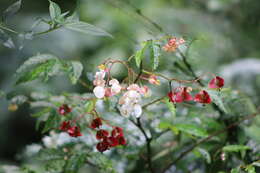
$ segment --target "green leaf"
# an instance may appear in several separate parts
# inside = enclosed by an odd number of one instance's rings
[[[85,106],[85,112],[89,113],[92,112],[95,107],[96,103],[96,101],[98,100],[94,99],[89,101],[85,104],[84,108]]]
[[[240,168],[233,168],[231,171],[231,173],[240,173]]]
[[[166,104],[168,108],[172,114],[173,118],[177,117],[176,116],[176,110],[175,105],[171,102],[169,100],[166,96],[164,99],[164,101]]]
[[[65,169],[65,173],[74,173],[78,171],[85,163],[86,159],[86,155],[84,154],[78,154],[71,156],[67,162],[66,165]]]
[[[41,149],[37,155],[37,159],[43,161],[51,161],[60,159],[64,159],[65,153],[57,149],[52,149],[48,148],[50,149]]]
[[[159,65],[159,59],[161,55],[160,51],[161,49],[160,50],[160,45],[154,41],[152,41],[150,46],[151,56],[151,57],[153,61],[153,69],[156,70]]]
[[[45,80],[43,81],[47,81],[49,77],[54,75],[58,73],[57,67],[55,66],[58,62],[58,60],[54,59],[55,60],[50,60],[42,64],[41,64],[35,68],[30,71],[28,71],[22,74],[18,79],[16,83],[17,85],[22,83],[26,83],[27,82],[32,81],[41,77]]]
[[[168,122],[160,122],[159,127],[157,128],[164,129],[171,129],[173,133],[177,135],[179,132],[179,128],[178,130],[175,126]]]
[[[255,168],[253,165],[247,165],[245,169],[247,172],[248,173],[256,173]]]
[[[197,148],[198,152],[202,155],[200,156],[204,156],[203,157],[207,162],[209,165],[211,162],[211,157],[208,151],[202,148]]]
[[[179,130],[184,132],[188,134],[200,137],[207,137],[208,135],[207,131],[203,128],[193,124],[175,124],[174,126]]]
[[[0,43],[2,43],[5,47],[10,48],[15,48],[15,45],[11,37],[2,30],[0,28]]]
[[[228,146],[224,146],[222,149],[223,151],[228,152],[237,152],[247,150],[251,149],[250,148],[250,147],[243,145],[226,145]]]
[[[83,70],[83,66],[82,63],[81,63],[77,61],[74,61],[70,62],[71,67],[69,71],[69,75],[68,73],[70,79],[72,83],[72,84],[76,84],[81,75]]]
[[[28,97],[27,97],[23,95],[18,95],[16,96],[11,99],[11,103],[14,104],[20,105],[24,103],[28,100]]]
[[[211,98],[214,103],[219,106],[219,107],[223,112],[227,113],[227,110],[225,106],[224,105],[223,100],[222,102],[221,92],[213,90],[205,89],[207,91]]]
[[[27,60],[17,69],[16,74],[20,74],[28,70],[29,70],[29,68],[33,67],[33,66],[47,62],[49,60],[53,59],[57,59],[57,57],[53,55],[49,54],[38,54],[38,55],[31,57]]]
[[[52,111],[49,116],[46,122],[45,123],[44,127],[42,131],[42,133],[44,133],[50,130],[51,129],[57,128],[59,125],[59,121],[60,119],[59,115],[57,115],[55,111]]]
[[[151,41],[146,41],[142,43],[142,48],[140,50],[136,52],[135,57],[137,67],[140,67],[141,62],[144,57],[145,49],[146,51],[147,47],[151,44]]]
[[[2,16],[3,20],[4,21],[9,18],[16,14],[19,10],[21,6],[22,1],[20,0],[18,0],[18,1],[11,5],[4,11]]]
[[[113,36],[102,29],[99,28],[95,26],[88,23],[83,22],[79,21],[69,21],[71,22],[67,22],[63,25],[66,29],[74,31],[80,32],[84,34],[99,36],[107,36],[111,37]]]
[[[50,5],[49,6],[49,11],[51,19],[53,20],[57,18],[61,15],[61,10],[59,6],[57,6],[59,5],[55,3],[50,0],[49,1]]]

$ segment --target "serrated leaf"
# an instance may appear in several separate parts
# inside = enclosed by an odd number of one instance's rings
[[[99,28],[91,24],[85,22],[79,21],[68,21],[70,22],[66,22],[63,26],[65,26],[63,27],[69,30],[80,32],[84,34],[92,35],[97,36],[107,36],[112,37],[112,35],[102,29]]]
[[[171,103],[167,97],[164,99],[164,103],[165,102],[173,117],[174,119],[176,116],[176,110],[175,106],[172,102]]]
[[[137,67],[140,67],[141,62],[144,57],[145,51],[151,42],[152,41],[146,41],[142,43],[142,46],[140,50],[136,52],[135,57],[135,59]]]
[[[153,69],[156,70],[159,65],[159,61],[161,54],[160,52],[161,48],[160,50],[160,45],[154,41],[152,41],[151,44],[150,48],[151,52],[151,57],[153,61]]]
[[[69,160],[67,161],[65,169],[65,173],[74,173],[78,171],[80,167],[81,168],[85,163],[86,159],[86,155],[84,154],[78,154],[71,156]]]
[[[197,149],[199,152],[207,162],[209,165],[211,162],[211,157],[208,151],[202,148],[197,148]]]
[[[4,21],[9,18],[16,14],[19,10],[21,6],[22,1],[20,0],[18,0],[18,1],[11,5],[4,11],[2,16],[3,20]]]
[[[22,74],[17,80],[16,85],[23,83],[24,83],[35,80],[41,77],[42,79],[43,77],[44,81],[47,81],[49,77],[55,75],[57,72],[56,68],[54,68],[57,62],[57,60],[50,60],[46,62],[42,64],[41,64],[35,68],[30,71],[28,71]]]
[[[51,111],[51,108],[46,108],[38,112],[31,115],[33,117],[37,118],[47,114]]]
[[[57,6],[59,5],[55,3],[50,0],[49,1],[50,5],[49,6],[49,11],[51,19],[53,20],[57,18],[61,15],[61,10],[59,6]]]
[[[184,132],[188,134],[200,137],[207,137],[208,135],[207,131],[203,128],[193,124],[175,124],[174,126],[179,130]]]
[[[228,146],[224,146],[222,149],[223,151],[228,152],[236,152],[248,150],[250,149],[250,147],[243,145],[226,145]]]
[[[65,153],[61,151],[56,149],[41,149],[37,155],[37,159],[43,161],[49,161],[61,159],[64,159],[65,154],[63,154]]]
[[[30,68],[35,65],[41,64],[48,61],[49,60],[53,59],[57,59],[57,57],[53,55],[49,54],[38,54],[38,55],[31,57],[27,60],[16,70],[16,74],[20,74],[24,72]]]
[[[76,84],[81,75],[83,70],[83,66],[82,63],[81,63],[77,61],[73,61],[70,63],[71,67],[69,71],[69,75],[68,73],[70,79],[72,83],[72,84]]]

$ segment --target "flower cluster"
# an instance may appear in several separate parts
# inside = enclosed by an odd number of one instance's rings
[[[174,37],[170,39],[167,44],[163,46],[163,50],[167,52],[172,52],[176,51],[177,48],[181,45],[185,43],[185,40],[182,38],[178,38]]]
[[[66,132],[72,137],[77,137],[82,136],[82,134],[80,130],[80,127],[76,126],[72,126],[71,123],[72,125],[71,121],[63,121],[61,124],[59,129]]]
[[[120,113],[125,116],[127,117],[131,115],[135,116],[136,117],[140,117],[142,113],[142,108],[140,104],[141,102],[141,96],[144,95],[142,96],[148,95],[149,90],[147,86],[140,87],[136,84],[131,84],[127,89],[127,90],[119,100],[119,104],[121,105],[120,109]]]
[[[95,79],[92,83],[96,86],[95,87],[93,91],[94,94],[97,98],[101,99],[105,97],[110,97],[120,93],[122,91],[126,91],[119,100],[120,110],[120,112],[122,115],[127,117],[131,115],[138,117],[140,117],[142,113],[142,108],[140,104],[141,102],[141,96],[148,96],[150,93],[149,88],[146,86],[140,86],[136,84],[132,84],[127,87],[122,87],[118,81],[119,80],[113,79],[109,80],[108,85],[106,83],[105,79],[106,73],[110,72],[108,71],[104,65],[100,65],[99,67],[99,71],[95,73]],[[148,78],[149,82],[153,84],[158,85],[160,84],[160,82],[156,77],[151,75],[152,76]]]
[[[81,132],[80,131],[80,127],[73,125],[75,126],[70,125],[72,124],[71,121],[63,121],[60,126],[59,129],[66,132],[72,137],[77,137],[82,136]],[[61,105],[58,109],[59,114],[61,115],[65,115],[71,112],[72,112],[72,108],[71,108],[66,104],[62,104],[64,105]]]
[[[119,145],[126,145],[126,139],[124,138],[123,129],[119,127],[113,127],[113,129],[109,135],[109,132],[107,130],[101,129],[100,130],[100,126],[102,126],[102,120],[99,118],[97,118],[93,120],[91,124],[91,127],[98,130],[96,133],[96,139],[100,141],[96,146],[96,147],[99,152],[103,152],[110,149],[110,148],[115,147]]]
[[[176,103],[184,102],[185,101],[193,101],[204,104],[210,104],[212,101],[207,91],[203,90],[202,90],[194,96],[194,99],[190,93],[192,90],[192,88],[190,87],[178,87],[168,93],[168,96],[171,102]],[[211,80],[208,85],[209,88],[214,89],[219,89],[223,87],[224,85],[224,79],[218,76],[217,76]]]
[[[111,79],[108,83],[109,86],[106,86],[106,82],[104,78],[105,78],[106,74],[107,70],[108,71],[104,65],[100,65],[99,67],[99,71],[95,73],[95,81],[94,79],[93,83],[95,87],[93,91],[94,95],[98,98],[100,99],[106,97],[110,97],[115,95],[119,93],[121,93],[120,92],[122,88],[119,83],[119,81],[115,79]]]

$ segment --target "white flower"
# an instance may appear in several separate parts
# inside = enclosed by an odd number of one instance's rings
[[[101,86],[96,86],[93,91],[94,95],[98,98],[100,99],[104,97],[105,95],[105,88]]]
[[[103,70],[99,70],[101,71],[96,72],[95,77],[95,79],[104,79],[106,74],[107,73]]]
[[[140,117],[142,113],[142,109],[141,105],[137,104],[135,104],[133,108],[133,110],[132,114],[137,118],[139,118]]]
[[[114,95],[120,93],[120,92],[122,88],[119,83],[118,80],[114,79],[113,79],[109,81],[109,85],[111,85],[111,89],[112,95]]]

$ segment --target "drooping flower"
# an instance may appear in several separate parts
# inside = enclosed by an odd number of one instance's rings
[[[109,81],[109,85],[111,86],[111,91],[112,95],[114,95],[120,93],[120,92],[122,88],[120,85],[118,80],[114,79],[113,79]]]
[[[105,95],[105,88],[101,86],[96,86],[93,91],[94,95],[98,98],[100,99],[104,97]]]
[[[197,94],[195,95],[194,100],[194,101],[205,104],[210,104],[211,103],[211,99],[207,91],[203,90],[201,91]]]
[[[110,147],[114,147],[120,144],[119,143],[119,142],[117,138],[112,136],[111,136],[107,138],[107,140],[109,144]]]
[[[95,129],[96,128],[100,128],[98,127],[102,126],[102,122],[101,118],[97,118],[93,120],[92,120],[91,124],[91,128]]]
[[[118,136],[117,139],[119,144],[122,145],[126,145],[126,138],[125,140],[124,136]]]
[[[105,130],[104,130],[100,129],[102,130],[97,131],[96,135],[96,139],[100,140],[105,138],[109,136],[109,132]]]
[[[82,136],[81,132],[80,131],[80,127],[74,126],[71,127],[67,130],[68,134],[72,137],[77,137]]]
[[[124,136],[123,131],[124,130],[120,127],[114,127],[114,128],[111,133],[111,136],[114,137],[120,136]]]
[[[65,131],[67,131],[70,127],[71,129],[71,122],[69,121],[63,121],[59,128],[60,130]]]
[[[189,94],[190,88],[188,87],[182,87],[177,89],[179,89],[179,91],[172,91],[168,93],[168,96],[171,102],[176,103],[178,103],[186,101],[192,101],[193,99],[191,95]]]
[[[211,80],[208,85],[209,88],[215,89],[222,88],[224,85],[224,79],[218,76],[214,77],[216,78],[211,79]]]
[[[99,152],[103,152],[109,149],[109,145],[110,146],[108,141],[107,140],[103,140],[105,141],[99,142],[96,146],[96,147]]]
[[[65,115],[71,112],[72,110],[67,104],[63,104],[63,105],[59,107],[58,111],[60,115]]]

